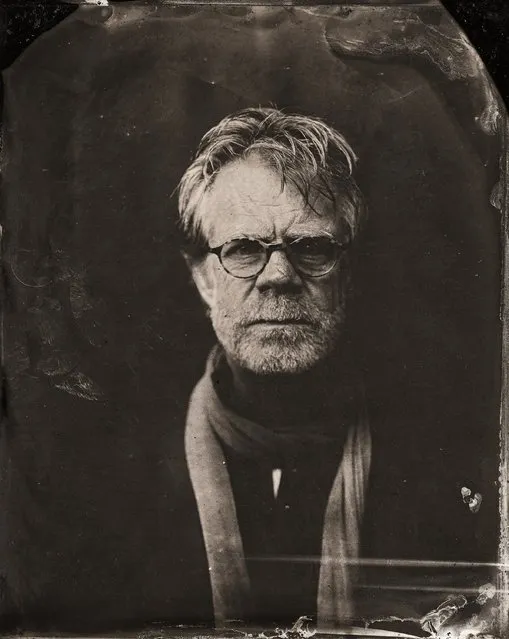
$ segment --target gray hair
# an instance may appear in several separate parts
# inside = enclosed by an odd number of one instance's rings
[[[281,177],[281,189],[289,182],[297,188],[308,205],[311,190],[317,191],[336,202],[336,196],[341,195],[341,213],[347,224],[352,239],[359,230],[366,212],[362,196],[351,174],[357,158],[352,148],[342,135],[319,118],[285,113],[275,108],[260,108],[244,109],[226,117],[204,135],[191,164],[183,175],[177,188],[178,196],[179,222],[185,236],[186,252],[197,257],[207,249],[207,242],[202,233],[201,220],[196,213],[198,205],[204,193],[213,183],[220,169],[230,162],[253,153],[259,154]]]

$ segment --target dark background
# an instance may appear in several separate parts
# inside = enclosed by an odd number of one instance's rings
[[[179,420],[211,339],[196,299],[191,300],[180,256],[169,258],[166,241],[175,239],[160,215],[163,197],[150,191],[153,175],[139,167],[132,177],[121,165],[125,156],[116,143],[143,121],[144,114],[119,101],[115,83],[120,77],[134,94],[154,96],[155,60],[147,56],[137,61],[130,40],[118,42],[120,55],[96,70],[93,79],[100,90],[87,95],[88,85],[75,70],[82,60],[50,58],[70,81],[59,85],[57,76],[46,78],[36,59],[28,63],[29,86],[18,79],[17,91],[25,113],[10,105],[11,120],[18,116],[24,127],[6,133],[35,143],[36,152],[25,148],[20,174],[7,195],[26,214],[17,231],[24,254],[11,244],[8,259],[28,288],[9,272],[11,310],[6,325],[10,335],[19,336],[21,321],[28,344],[7,343],[11,408],[6,427],[8,485],[12,574],[26,561],[31,584],[16,583],[19,592],[46,593],[66,574],[58,600],[72,602],[74,595],[86,611],[89,600],[79,592],[71,559],[92,556],[93,578],[81,580],[92,592],[101,579],[115,578],[122,585],[131,548],[152,547],[145,570],[163,571],[167,557],[167,526],[158,514],[171,507],[164,455],[153,446],[167,429],[168,414]],[[435,69],[422,72],[429,84],[427,97],[384,112],[390,119],[382,124],[365,120],[380,132],[370,149],[382,149],[382,161],[373,153],[363,153],[365,178],[374,175],[370,196],[386,216],[374,217],[364,247],[369,273],[360,274],[368,290],[367,313],[358,313],[367,326],[359,330],[369,353],[368,382],[375,389],[372,415],[385,427],[387,455],[381,473],[392,476],[402,498],[393,502],[395,520],[405,520],[409,535],[424,535],[424,523],[410,518],[416,493],[429,520],[430,545],[446,558],[463,557],[455,534],[472,523],[458,496],[464,481],[486,496],[481,515],[488,531],[468,559],[490,559],[497,503],[495,485],[500,361],[498,212],[486,201],[499,175],[497,138],[484,136],[474,125],[467,99]],[[44,277],[68,266],[52,248],[68,247],[70,219],[58,183],[45,184],[38,157],[64,182],[67,177],[69,132],[65,102],[83,109],[85,126],[76,136],[89,178],[78,179],[79,191],[71,194],[82,210],[77,247],[96,251],[88,267],[89,285],[111,305],[106,311],[99,305],[75,323],[48,325],[48,320],[70,317],[68,281],[61,280],[46,296]],[[210,93],[201,83],[181,84],[185,108],[182,129],[169,132],[167,119],[150,120],[151,130],[137,140],[161,180],[169,169],[173,179],[184,169],[189,148],[217,116],[203,108]],[[503,2],[443,2],[471,39],[507,100],[509,8]],[[69,4],[3,3],[3,67],[7,67],[35,38],[74,10]],[[381,556],[413,556],[414,547],[377,529]],[[158,166],[150,154],[158,137],[182,148],[170,167]],[[385,70],[399,87],[418,82],[422,68],[388,63]],[[443,521],[454,520],[453,536],[442,546],[432,538]],[[104,404],[77,399],[77,389],[92,399],[95,391],[90,379],[109,392]],[[86,532],[103,527],[104,557],[94,555],[97,549]],[[313,97],[299,95],[300,85],[288,82],[288,99],[313,105]],[[58,107],[58,91],[64,96],[61,137],[58,118],[44,106]],[[231,95],[218,93],[217,113],[231,107]],[[117,223],[124,211],[123,192],[128,192],[126,226],[117,233]],[[370,80],[371,63],[361,61],[351,64]],[[70,301],[80,301],[79,274],[75,273]],[[177,288],[168,296],[160,285],[167,273],[179,276],[165,279]],[[91,55],[85,27],[76,46]],[[37,207],[52,214],[52,225],[32,214]],[[99,165],[103,140],[109,141],[104,171]],[[167,87],[160,100],[174,106],[174,91]],[[384,494],[373,497],[375,507],[388,508]],[[137,197],[144,214],[151,224],[138,223]],[[138,245],[150,248],[150,260],[136,254]],[[72,357],[80,361],[80,377],[72,376]],[[277,101],[287,99],[274,74]],[[179,331],[174,339],[167,327],[173,316]],[[404,447],[393,443],[390,436],[404,433]],[[146,592],[146,600],[156,607],[159,594]],[[30,101],[30,95],[42,96],[41,109]],[[77,539],[68,534],[59,518],[68,522]],[[132,521],[149,521],[144,530],[137,530]],[[392,136],[403,116],[402,136]],[[125,555],[112,565],[121,546]],[[98,115],[106,113],[108,124],[102,125]],[[164,375],[173,370],[171,387]],[[424,167],[427,178],[415,177]],[[413,427],[415,438],[405,435]]]

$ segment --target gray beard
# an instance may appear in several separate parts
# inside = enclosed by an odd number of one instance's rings
[[[285,304],[280,304],[274,313],[270,313],[268,308],[264,307],[264,312],[255,314],[234,322],[230,317],[212,312],[211,317],[216,336],[229,358],[245,369],[259,375],[296,374],[308,371],[332,354],[340,338],[344,321],[344,311],[342,306],[334,313],[301,312],[297,313],[294,305],[292,316],[290,307],[285,309]],[[253,320],[262,318],[281,319],[296,318],[306,319],[307,324],[293,324],[277,327],[271,327],[248,324]]]

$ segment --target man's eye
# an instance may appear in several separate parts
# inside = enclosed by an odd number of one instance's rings
[[[334,252],[334,246],[329,238],[304,238],[291,244],[292,250],[296,255],[310,257],[322,257],[330,255]]]
[[[246,239],[240,239],[238,240],[234,240],[225,245],[223,251],[223,257],[228,258],[257,257],[263,253],[263,248],[257,241]]]

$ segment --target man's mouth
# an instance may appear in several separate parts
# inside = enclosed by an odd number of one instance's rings
[[[309,321],[302,318],[267,318],[265,319],[259,319],[249,322],[248,325],[284,326],[291,325],[309,325]]]

